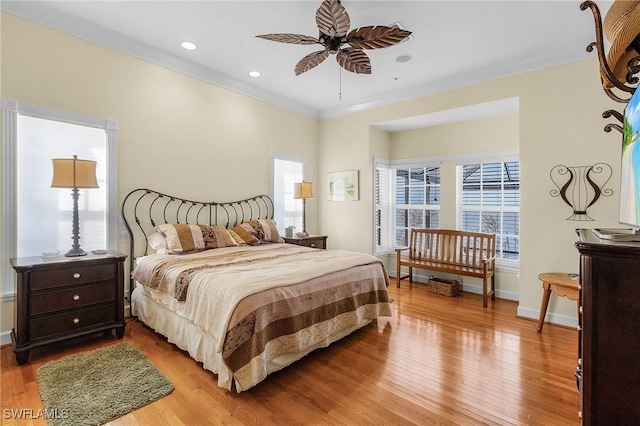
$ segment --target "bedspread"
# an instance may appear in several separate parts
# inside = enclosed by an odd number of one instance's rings
[[[290,363],[286,355],[312,350],[330,343],[329,338],[344,329],[355,329],[380,316],[391,316],[387,291],[388,277],[381,262],[373,255],[337,250],[319,250],[286,244],[271,244],[265,246],[217,249],[188,256],[156,255],[141,259],[133,273],[134,278],[149,287],[166,292],[178,300],[185,299],[183,315],[214,338],[217,343],[216,348],[233,375],[238,390],[247,389],[262,380],[268,374]],[[332,274],[342,270],[342,280],[332,280]]]

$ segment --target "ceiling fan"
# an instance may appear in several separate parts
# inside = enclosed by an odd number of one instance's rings
[[[319,38],[297,34],[281,33],[258,35],[256,37],[268,40],[286,43],[306,45],[320,44],[325,48],[305,56],[295,65],[295,74],[299,75],[319,65],[331,54],[335,54],[338,64],[345,70],[356,73],[371,74],[371,64],[369,58],[362,49],[377,49],[387,47],[398,43],[411,35],[411,31],[404,30],[396,27],[380,26],[367,26],[355,29],[349,32],[350,20],[349,16],[339,0],[324,0],[316,12],[316,21],[319,31]]]

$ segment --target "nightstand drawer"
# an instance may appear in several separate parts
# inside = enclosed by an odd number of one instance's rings
[[[327,236],[319,235],[310,235],[305,237],[283,237],[283,240],[287,243],[294,244],[307,247],[319,249],[327,249],[326,239],[327,241]]]
[[[78,266],[67,268],[54,269],[34,271],[30,272],[30,289],[33,290],[71,285],[116,279],[116,266],[112,263],[106,263],[104,264]]]
[[[104,302],[115,301],[116,295],[116,284],[112,281],[95,285],[75,287],[59,291],[43,292],[31,294],[30,307],[30,314],[35,315],[92,305]]]
[[[45,337],[49,337],[63,333],[76,331],[102,324],[113,323],[116,316],[116,303],[108,305],[71,311],[63,314],[46,316],[30,320],[30,339],[34,340]]]
[[[299,244],[299,245],[308,247],[321,249],[325,249],[325,241],[327,241],[323,238],[311,238],[307,239],[302,239]]]

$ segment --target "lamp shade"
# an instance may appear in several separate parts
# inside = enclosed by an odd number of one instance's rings
[[[294,199],[309,199],[314,197],[313,190],[313,184],[310,182],[303,182],[298,183],[294,183]]]
[[[68,159],[52,159],[53,165],[53,179],[50,187],[61,188],[99,188],[96,176],[96,161],[78,159],[74,154],[74,158]]]

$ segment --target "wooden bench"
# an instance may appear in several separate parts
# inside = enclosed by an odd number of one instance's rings
[[[444,272],[483,279],[483,306],[487,307],[489,295],[493,301],[495,297],[495,271],[496,239],[494,234],[441,229],[411,229],[409,247],[397,249],[397,287],[400,288],[401,274],[401,266],[408,266],[410,283],[413,282],[413,268]],[[490,291],[488,288],[490,279]]]

